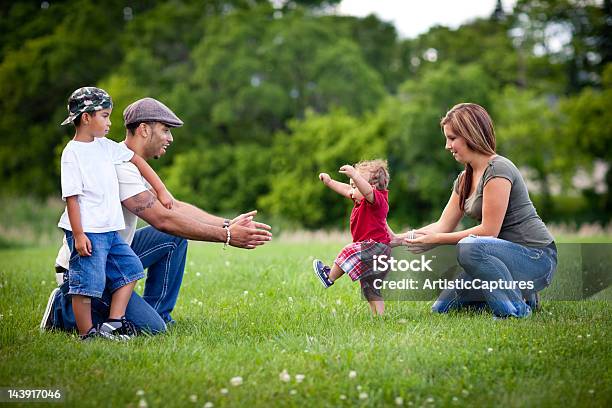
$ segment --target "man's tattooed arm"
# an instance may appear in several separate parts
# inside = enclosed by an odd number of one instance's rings
[[[122,204],[131,212],[140,217],[143,211],[152,207],[158,199],[149,191],[145,191],[123,201]]]
[[[206,224],[187,216],[176,210],[170,210],[161,205],[154,194],[149,191],[144,191],[121,202],[125,208],[160,231],[188,239],[193,239],[202,241],[219,242],[225,242],[227,235],[227,231],[221,227],[217,227]],[[251,242],[247,240],[246,244],[239,243],[244,247]],[[236,231],[232,231],[232,237],[239,233]],[[234,240],[233,243],[237,246],[238,241]]]

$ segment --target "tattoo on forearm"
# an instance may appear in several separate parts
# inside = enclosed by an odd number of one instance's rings
[[[151,208],[154,204],[157,199],[153,195],[149,193],[145,195],[140,194],[132,198],[134,206],[132,209],[132,212],[137,215],[138,215],[147,208]]]

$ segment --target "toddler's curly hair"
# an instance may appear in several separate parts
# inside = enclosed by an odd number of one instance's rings
[[[380,159],[375,160],[361,161],[354,166],[356,170],[366,178],[370,184],[374,186],[378,190],[383,190],[387,189],[390,179],[387,161]]]

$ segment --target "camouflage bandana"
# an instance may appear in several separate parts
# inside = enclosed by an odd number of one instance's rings
[[[67,107],[70,115],[60,124],[65,125],[72,122],[75,118],[84,112],[89,112],[98,111],[103,109],[112,108],[112,101],[110,95],[105,91],[99,88],[93,87],[82,87],[73,92],[69,98]]]

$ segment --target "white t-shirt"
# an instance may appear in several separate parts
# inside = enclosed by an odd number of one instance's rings
[[[149,183],[144,179],[136,166],[130,162],[123,162],[114,166],[115,168],[119,189],[119,200],[123,201],[138,194],[151,189]],[[125,224],[125,228],[119,231],[122,238],[130,245],[132,242],[136,229],[138,217],[121,205]],[[56,261],[56,265],[62,266],[63,268],[68,269],[70,255],[70,251],[64,236],[63,244],[59,251]],[[118,143],[128,149],[124,142]]]
[[[77,195],[80,211],[82,228],[84,232],[99,233],[124,230],[125,226],[121,207],[117,174],[114,165],[129,161],[135,154],[123,144],[120,144],[106,138],[96,138],[91,142],[70,141],[64,149],[61,159],[61,175],[62,197],[63,201],[67,197]],[[58,227],[68,230],[72,230],[66,209],[59,220]]]
[[[127,162],[115,166],[116,172],[119,182],[119,193],[121,202],[144,191],[151,190],[152,188],[142,175],[136,166],[133,163]],[[125,229],[119,232],[123,239],[131,246],[137,225],[138,217],[126,208],[122,206],[123,216],[125,223]]]

